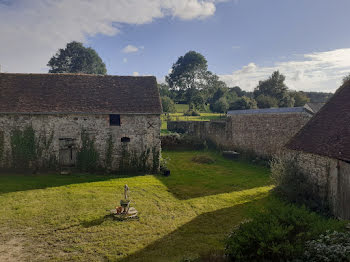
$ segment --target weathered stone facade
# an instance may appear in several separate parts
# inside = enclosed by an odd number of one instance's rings
[[[168,122],[168,130],[173,132],[186,133],[203,139],[210,140],[220,148],[245,151],[251,151],[260,156],[269,157],[277,153],[310,119],[311,115],[304,112],[298,113],[270,114],[253,114],[231,115],[227,116],[226,120],[222,121],[209,121],[205,122],[195,121],[174,121]]]
[[[161,124],[159,115],[146,114],[142,115],[130,114],[120,115],[120,126],[110,126],[109,114],[0,114],[0,133],[3,137],[0,146],[0,166],[3,168],[14,168],[18,163],[13,162],[12,153],[13,146],[11,137],[16,130],[24,130],[31,126],[35,135],[36,150],[38,155],[36,160],[31,161],[30,165],[37,168],[52,167],[74,167],[77,163],[77,155],[82,146],[82,133],[86,133],[93,143],[98,155],[98,167],[113,170],[118,170],[122,156],[125,157],[125,150],[129,157],[144,161],[148,169],[159,169],[159,160],[161,147],[160,142],[160,126]],[[109,147],[110,153],[107,152]]]
[[[315,194],[327,204],[333,214],[337,217],[345,219],[350,219],[350,164],[346,162],[331,158],[314,154],[291,150],[287,150],[283,152],[294,156],[296,162],[302,173],[306,175],[313,186],[310,190],[313,194]]]

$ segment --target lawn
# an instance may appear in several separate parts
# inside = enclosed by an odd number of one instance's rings
[[[212,113],[200,113],[200,116],[184,116],[183,113],[170,113],[169,116],[167,116],[163,114],[161,117],[162,123],[161,130],[162,134],[167,133],[167,122],[168,120],[173,121],[208,121],[217,119],[221,119],[225,117],[225,115],[224,114]]]
[[[223,249],[224,240],[230,230],[247,216],[252,209],[263,204],[271,188],[268,168],[225,159],[215,152],[204,152],[186,151],[184,152],[162,152],[168,160],[168,165],[172,173],[170,177],[151,175],[121,177],[102,175],[20,175],[0,175],[0,260],[5,260],[16,255],[16,260],[65,261],[69,260],[86,261],[178,261],[185,257],[195,257],[200,253],[213,249]],[[107,211],[117,205],[122,196],[124,183],[129,185],[132,202],[139,212],[140,220],[118,222],[109,217]],[[194,163],[191,159],[198,154],[208,154],[216,160],[213,164],[204,164]]]

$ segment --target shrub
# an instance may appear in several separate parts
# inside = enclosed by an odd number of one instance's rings
[[[193,156],[192,161],[195,162],[205,164],[210,164],[215,162],[214,158],[210,157],[212,156],[204,155],[198,155],[194,157]]]
[[[310,182],[308,178],[300,169],[297,164],[296,156],[285,155],[281,155],[276,157],[270,161],[271,172],[271,176],[273,181],[276,186],[275,191],[283,198],[293,203],[297,203],[299,204],[308,206],[311,210],[319,212],[327,215],[330,213],[329,208],[326,201],[320,197],[314,185]]]
[[[172,99],[166,96],[162,96],[164,97],[161,97],[162,106],[163,110],[163,112],[171,113],[176,112],[175,105],[175,104]]]
[[[329,229],[336,229],[343,228],[344,224],[334,220],[328,220],[316,214],[309,211],[304,207],[302,208],[273,199],[264,209],[257,212],[253,215],[252,219],[240,224],[236,230],[228,237],[226,247],[226,252],[231,261],[287,261],[292,259],[301,257],[303,253],[303,248],[306,241],[314,239],[322,233]]]
[[[82,131],[81,135],[81,139],[82,145],[78,153],[77,154],[77,166],[79,170],[86,172],[95,172],[98,167],[99,154],[98,153],[95,148],[95,143],[93,139],[91,139],[85,131]]]
[[[317,240],[307,241],[303,260],[313,262],[323,262],[336,261],[343,262],[350,261],[350,233],[348,232],[342,233],[344,232],[332,232],[328,231],[320,236]]]
[[[200,113],[196,111],[192,110],[187,110],[189,111],[184,112],[184,116],[200,116]]]
[[[191,149],[198,150],[207,149],[207,147],[206,142],[198,138],[199,137],[192,136],[185,134],[171,133],[173,134],[169,134],[162,136],[161,135],[161,139],[162,149],[169,150],[182,150]]]

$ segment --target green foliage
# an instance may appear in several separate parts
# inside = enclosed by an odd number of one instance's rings
[[[194,51],[188,51],[184,56],[180,56],[177,61],[173,64],[172,69],[168,76],[166,76],[166,80],[169,85],[171,89],[180,89],[184,90],[191,89],[198,89],[198,81],[203,81],[207,72],[207,61],[203,55]]]
[[[113,138],[112,134],[109,134],[109,136],[106,142],[107,144],[106,154],[105,159],[105,165],[106,169],[110,169],[112,167],[113,157],[113,149],[114,147]]]
[[[289,261],[301,257],[303,253],[304,245],[307,241],[317,238],[320,234],[332,229],[342,229],[344,224],[334,220],[328,220],[316,214],[311,212],[304,207],[301,208],[294,205],[281,202],[276,199],[275,201],[271,200],[269,204],[263,209],[256,212],[252,215],[252,219],[240,224],[238,228],[227,238],[226,251],[231,261]]]
[[[257,104],[255,100],[251,98],[244,96],[238,99],[230,105],[229,109],[232,110],[236,110],[251,109],[255,109],[257,108]]]
[[[78,153],[77,154],[77,166],[79,170],[86,172],[93,172],[97,170],[98,169],[98,165],[99,155],[97,151],[94,146],[95,142],[94,140],[90,138],[86,131],[82,131],[81,134],[81,147]]]
[[[197,155],[192,158],[193,163],[194,162],[204,164],[211,164],[215,162],[215,159],[212,157],[208,155]]]
[[[11,141],[12,163],[13,167],[18,168],[28,168],[32,166],[37,158],[37,150],[34,130],[33,130],[32,126],[29,126],[23,130],[16,129],[11,132],[10,143]]]
[[[152,159],[153,163],[152,166],[152,170],[154,173],[158,173],[159,172],[160,164],[160,153],[159,149],[156,148],[158,147],[153,147],[152,150]]]
[[[349,81],[350,81],[350,74],[346,75],[343,79],[343,84],[344,84]]]
[[[315,103],[326,103],[333,95],[333,93],[315,92],[305,92],[305,93],[309,99],[310,97],[310,102]]]
[[[0,164],[2,160],[4,155],[4,132],[0,130]]]
[[[267,108],[278,107],[278,100],[276,98],[266,95],[265,95],[262,94],[257,97],[256,98],[258,108]]]
[[[296,107],[300,107],[305,105],[306,103],[310,102],[310,98],[307,97],[306,93],[305,93],[301,91],[297,92],[290,93],[293,97],[295,101],[295,102],[294,106]]]
[[[194,110],[189,110],[183,113],[185,114],[182,115],[187,116],[200,116],[200,113]]]
[[[324,234],[320,235],[318,239],[309,241],[307,242],[304,254],[303,261],[314,262],[328,262],[333,261],[346,262],[350,261],[350,232],[338,232],[334,231],[334,232],[329,231]]]
[[[294,101],[293,97],[289,94],[288,88],[284,82],[285,80],[285,76],[279,73],[279,71],[275,71],[268,79],[263,81],[259,81],[259,82],[258,86],[254,89],[254,97],[256,98],[260,96],[261,95],[267,96],[275,98],[278,102],[278,106],[281,107],[293,107],[294,105]]]
[[[176,112],[175,105],[172,99],[166,96],[162,96],[161,99],[162,104],[163,112],[169,113],[173,113]]]
[[[216,101],[212,106],[211,104],[211,110],[214,112],[220,113],[224,113],[228,111],[229,105],[226,98],[224,97],[222,97]]]
[[[94,49],[84,47],[82,43],[76,42],[74,41],[67,44],[65,49],[60,49],[49,61],[47,65],[50,67],[49,73],[74,73],[97,74],[106,74],[107,72],[105,64]]]
[[[276,185],[275,190],[278,195],[287,200],[293,203],[304,205],[308,207],[312,210],[320,212],[324,214],[329,214],[329,207],[326,199],[322,199],[319,195],[319,190],[314,184],[310,182],[307,176],[302,172],[298,166],[297,156],[284,155],[280,155],[271,160],[270,164],[271,170],[271,177],[275,185]]]

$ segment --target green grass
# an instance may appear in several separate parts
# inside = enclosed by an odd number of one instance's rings
[[[0,175],[0,259],[5,253],[1,253],[1,245],[11,252],[15,252],[16,246],[21,248],[17,255],[18,260],[24,260],[65,261],[69,260],[88,261],[178,261],[184,257],[195,257],[200,253],[212,249],[222,249],[224,240],[228,232],[238,223],[243,220],[254,206],[261,205],[271,189],[268,170],[264,167],[254,166],[244,162],[235,162],[224,159],[214,152],[164,152],[164,156],[169,159],[169,166],[172,172],[170,177],[151,175],[127,177],[117,177],[98,175]],[[110,218],[107,211],[117,205],[122,196],[124,184],[128,184],[133,204],[139,212],[140,219],[136,221],[118,222]],[[199,153],[211,155],[216,161],[212,164],[199,164],[192,161],[192,157]]]
[[[189,105],[187,104],[175,104],[175,109],[177,113],[182,113],[189,110]]]
[[[217,119],[221,119],[225,117],[225,115],[224,114],[212,113],[200,113],[200,116],[184,116],[183,113],[170,113],[170,121],[208,121]],[[163,134],[168,133],[167,126],[167,122],[169,118],[164,115],[161,116],[162,123],[161,127],[161,131]]]

